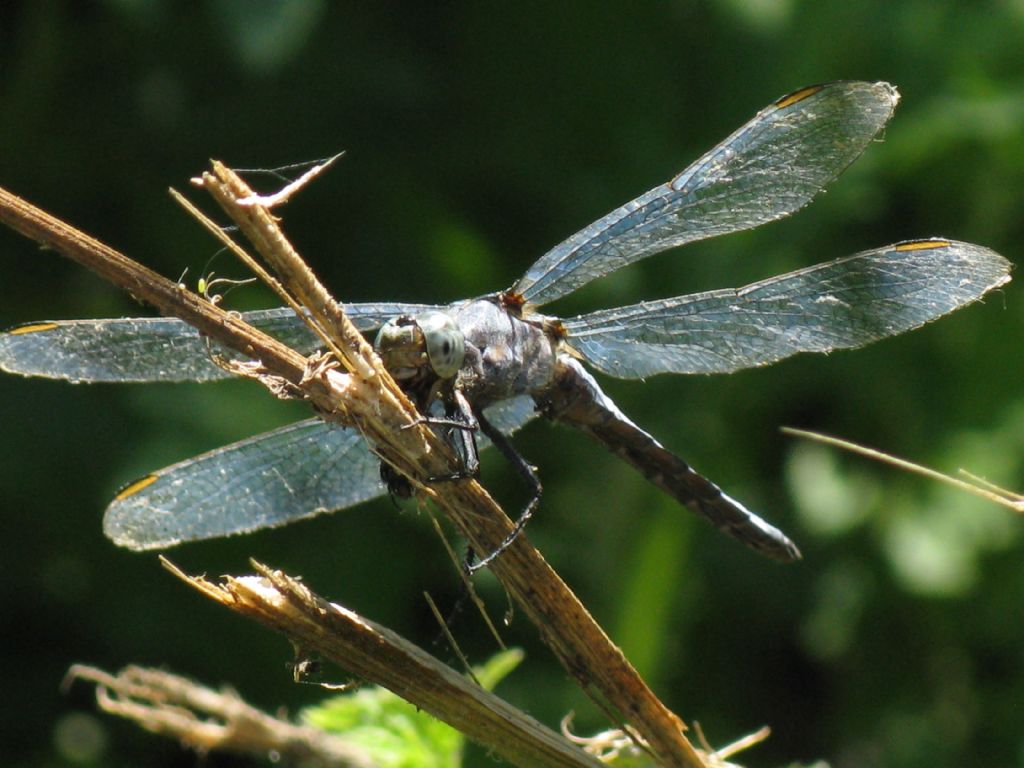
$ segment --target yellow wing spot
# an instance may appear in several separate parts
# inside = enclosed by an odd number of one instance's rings
[[[783,97],[776,102],[775,106],[780,109],[786,108],[807,98],[817,93],[822,90],[824,86],[819,85],[809,86]]]
[[[7,332],[10,335],[19,335],[31,333],[43,332],[53,330],[59,327],[58,323],[52,322],[47,323],[39,323],[24,325],[13,329]]]
[[[113,502],[119,502],[134,495],[149,486],[157,480],[159,475],[155,474],[151,474],[135,481],[129,484],[119,491],[115,497]]]
[[[950,247],[951,242],[943,240],[933,239],[931,240],[921,240],[902,243],[897,245],[894,250],[898,252],[907,251],[924,250]]]

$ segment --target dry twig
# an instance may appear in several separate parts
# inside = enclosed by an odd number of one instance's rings
[[[462,732],[471,739],[513,763],[525,766],[598,766],[600,764],[559,735],[386,628],[318,596],[295,579],[254,562],[259,576],[228,578],[218,585],[199,577],[189,577],[167,561],[162,561],[173,573],[211,599],[240,614],[286,635],[295,646],[313,653],[376,685],[381,685]]]
[[[97,701],[102,711],[132,720],[147,731],[175,739],[200,752],[219,750],[261,757],[275,755],[286,764],[306,767],[373,768],[376,764],[363,749],[313,727],[297,725],[253,708],[232,690],[214,690],[183,677],[160,670],[129,666],[112,675],[92,666],[75,665],[68,670],[66,683],[80,679],[95,683]]]
[[[783,433],[839,448],[951,486],[958,489],[1008,508],[1019,514],[1024,514],[1024,495],[998,486],[963,469],[958,472],[967,479],[963,480],[930,468],[854,442],[816,432],[793,428],[783,427]]]
[[[0,220],[23,234],[70,257],[168,315],[181,318],[217,342],[244,354],[258,363],[259,379],[275,392],[306,398],[323,418],[359,428],[388,462],[409,478],[419,493],[437,504],[478,552],[495,552],[506,539],[514,524],[475,480],[428,485],[427,478],[447,474],[453,458],[449,447],[424,423],[368,345],[289,244],[269,210],[253,202],[253,192],[237,175],[216,161],[201,183],[239,226],[267,262],[280,272],[284,287],[304,305],[322,333],[336,342],[346,373],[320,361],[309,360],[223,310],[0,188]],[[656,696],[570,590],[527,539],[521,534],[490,567],[570,674],[598,704],[631,726],[662,765],[698,767],[705,764],[683,733],[685,726]]]

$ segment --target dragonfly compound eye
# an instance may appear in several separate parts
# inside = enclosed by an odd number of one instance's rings
[[[424,345],[422,335],[411,316],[399,316],[388,321],[381,327],[373,346],[382,359],[385,366],[397,380],[412,379],[425,364]]]
[[[452,379],[461,367],[464,357],[464,337],[455,322],[448,314],[441,312],[426,312],[416,317],[416,322],[424,336],[428,360],[435,373],[442,379]]]

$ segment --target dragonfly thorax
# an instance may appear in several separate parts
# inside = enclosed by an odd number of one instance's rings
[[[476,408],[485,408],[494,403],[523,394],[535,395],[546,390],[553,380],[558,352],[558,340],[547,332],[542,317],[538,315],[522,318],[505,308],[500,301],[488,297],[467,302],[454,308],[452,314],[465,340],[465,359],[456,381],[456,387],[463,392]]]

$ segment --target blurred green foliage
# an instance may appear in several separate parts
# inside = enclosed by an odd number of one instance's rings
[[[286,231],[341,299],[443,301],[506,287],[543,251],[614,207],[669,177],[776,97],[806,84],[838,78],[886,79],[904,96],[884,139],[810,207],[785,222],[655,258],[587,288],[555,308],[564,312],[727,286],[910,237],[941,235],[988,245],[1016,262],[1024,239],[1024,3],[818,0],[618,3],[328,3],[323,0],[73,3],[43,0],[4,4],[0,25],[0,183],[168,275],[243,274],[167,197],[215,156],[239,167],[271,167],[348,150],[345,160],[284,210]],[[680,511],[626,467],[580,437],[538,423],[516,440],[540,470],[548,494],[528,532],[671,707],[720,745],[768,723],[774,736],[742,759],[763,766],[823,760],[840,767],[1024,766],[1024,582],[1021,519],[926,481],[779,435],[783,424],[839,434],[948,471],[961,466],[1004,486],[1024,487],[1024,400],[1019,383],[1024,302],[1015,283],[1002,293],[913,334],[853,352],[794,360],[733,376],[608,383],[621,407],[706,474],[793,535],[806,559],[790,568],[764,562]],[[153,557],[118,551],[101,535],[100,513],[119,485],[146,471],[300,417],[305,412],[248,384],[89,388],[3,377],[0,381],[0,533],[3,546],[5,756],[9,765],[195,765],[196,756],[96,714],[86,690],[57,690],[70,662],[160,664],[214,684],[224,680],[267,709],[314,704],[319,690],[290,683],[286,644],[203,603],[165,575]],[[318,590],[448,657],[421,591],[450,606],[460,587],[428,524],[384,501],[287,529],[174,550],[172,557],[188,571],[245,572],[249,555],[302,575]],[[38,319],[135,314],[146,310],[80,269],[0,230],[0,326]],[[608,725],[558,667],[523,617],[514,615],[507,641],[528,648],[526,661],[502,686],[502,694],[551,726],[572,709],[578,734]],[[484,482],[513,509],[525,496],[510,470],[493,457],[484,463]],[[468,612],[453,627],[470,658],[488,658],[495,648]],[[267,305],[266,294],[249,287],[230,294],[233,308]],[[490,577],[480,576],[480,590],[499,614],[506,603]]]
[[[388,690],[370,686],[350,693],[338,694],[302,711],[301,720],[305,723],[335,734],[354,746],[361,748],[369,758],[382,768],[460,768],[466,738],[458,731],[434,718]],[[496,655],[474,670],[475,678],[484,689],[491,690],[522,662],[522,652],[509,649]]]

